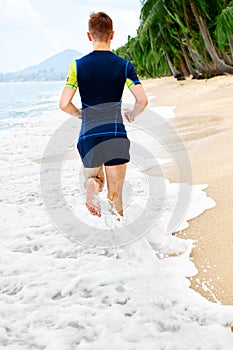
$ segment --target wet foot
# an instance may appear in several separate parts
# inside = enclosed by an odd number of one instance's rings
[[[113,215],[115,215],[117,220],[120,221],[121,221],[121,219],[123,216],[123,211],[122,207],[121,209],[116,209],[115,205],[114,205],[113,201],[109,200],[109,212]]]
[[[99,184],[99,188],[98,191],[101,192],[103,191],[104,185],[104,178],[102,178],[98,176],[94,177],[93,177],[98,184]]]
[[[104,187],[104,183],[101,182],[100,186],[99,184],[99,192],[102,192]]]
[[[99,189],[99,185],[93,178],[89,178],[86,182],[86,205],[88,209],[93,216],[97,216],[100,217],[101,215],[101,208],[98,196]]]

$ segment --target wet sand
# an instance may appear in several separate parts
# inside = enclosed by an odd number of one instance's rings
[[[167,105],[176,106],[175,113],[176,118],[170,120],[184,141],[191,160],[193,175],[192,184],[204,183],[209,185],[205,192],[217,203],[215,208],[206,211],[198,217],[190,221],[187,229],[176,234],[180,237],[193,239],[196,243],[191,256],[199,272],[191,280],[191,287],[213,302],[219,302],[233,305],[233,172],[233,76],[224,76],[205,80],[189,80],[179,82],[172,78],[150,79],[145,81],[144,85],[147,92],[156,98],[151,102],[157,106]],[[170,165],[164,165],[164,171],[169,180],[176,182],[176,175]]]

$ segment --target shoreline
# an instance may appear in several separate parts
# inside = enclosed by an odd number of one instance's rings
[[[165,192],[168,205],[158,225],[154,225],[148,236],[141,240],[137,233],[145,233],[146,224],[150,224],[147,211],[142,217],[137,215],[146,207],[149,190],[143,173],[152,166],[160,164],[157,143],[148,142],[148,147],[153,146],[152,158],[157,160],[144,162],[143,155],[136,165],[131,165],[127,174],[129,183],[125,192],[129,213],[127,219],[133,230],[105,230],[111,227],[111,221],[105,221],[104,231],[97,225],[82,202],[85,202],[81,169],[81,162],[68,153],[73,149],[80,121],[72,119],[75,123],[67,123],[67,116],[58,110],[46,111],[32,117],[28,114],[13,121],[13,127],[3,131],[1,140],[2,192],[1,202],[2,220],[0,241],[1,257],[0,266],[1,274],[1,324],[0,328],[2,348],[23,350],[27,347],[39,348],[70,349],[77,346],[94,349],[110,349],[114,342],[115,349],[143,349],[166,348],[183,350],[197,348],[201,350],[214,349],[231,350],[233,340],[233,307],[212,303],[191,288],[187,276],[192,276],[198,271],[190,260],[192,241],[179,238],[167,233],[167,223],[172,213],[179,189],[179,184],[173,184],[161,177],[167,188],[163,189],[160,179],[150,177],[155,190],[151,211],[151,216],[154,224],[155,213],[163,207]],[[206,195],[203,185],[192,186],[194,193],[186,219],[191,219],[211,206],[211,200]],[[83,227],[79,220],[76,230],[71,230],[73,221],[68,214],[71,210],[76,218],[85,219],[89,227]],[[152,121],[148,112],[149,120],[142,119],[144,126],[156,128],[156,119]],[[50,166],[41,166],[35,159],[56,162]],[[125,238],[134,244],[122,245]],[[16,95],[21,96],[21,87]],[[66,162],[65,154],[71,158]],[[58,161],[62,155],[62,166]],[[136,166],[143,161],[142,168]],[[206,211],[212,215],[214,209]],[[186,220],[181,227],[187,227]],[[136,234],[139,239],[132,241]],[[46,96],[52,97],[49,91]],[[129,233],[128,239],[124,233]],[[116,244],[112,243],[116,237]]]
[[[233,248],[233,218],[231,214],[232,209],[231,204],[233,196],[233,182],[232,178],[233,172],[233,114],[232,110],[233,102],[233,76],[214,77],[206,81],[188,80],[179,82],[170,77],[144,81],[146,92],[154,95],[156,100],[151,103],[158,105],[175,105],[175,119],[168,119],[182,138],[189,154],[193,172],[193,184],[207,183],[208,187],[205,191],[216,203],[216,207],[206,211],[201,215],[189,221],[189,228],[175,234],[180,238],[191,239],[195,241],[194,247],[191,254],[191,259],[198,270],[198,274],[190,279],[192,288],[212,302],[217,302],[233,305],[233,284],[232,280],[233,270],[232,258]],[[176,182],[174,171],[168,164],[163,167],[167,178],[171,181]]]
[[[233,157],[233,114],[230,109],[233,104],[233,76],[222,76],[204,80],[195,80],[177,81],[172,77],[149,79],[143,81],[146,92],[150,94],[151,99],[149,108],[156,106],[175,106],[175,118],[169,119],[169,123],[176,129],[183,140],[191,161],[193,173],[192,184],[208,184],[208,188],[204,192],[216,202],[216,206],[193,219],[189,220],[189,227],[181,232],[173,234],[181,238],[190,239],[195,241],[194,247],[191,254],[191,258],[199,273],[190,279],[192,288],[210,301],[233,305],[233,283],[231,279],[233,272],[232,256],[233,250],[232,244],[233,240],[233,235],[230,231],[233,224],[233,220],[229,217],[231,210],[230,204],[232,197],[231,193],[233,166],[230,162]],[[168,164],[162,166],[166,178],[172,182],[179,182],[172,166]],[[66,159],[72,159],[77,156],[71,152]],[[33,161],[40,163],[42,159],[37,159]],[[153,168],[146,172],[153,173]]]

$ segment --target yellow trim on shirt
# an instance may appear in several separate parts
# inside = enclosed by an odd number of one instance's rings
[[[131,89],[135,84],[131,79],[127,78],[126,80],[126,84],[129,89]]]
[[[77,90],[78,85],[77,76],[76,67],[76,63],[77,62],[73,61],[70,66],[69,69],[68,74],[67,81],[65,86],[72,89]]]

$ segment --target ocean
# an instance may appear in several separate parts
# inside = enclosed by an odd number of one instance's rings
[[[80,123],[79,119],[71,118],[58,109],[59,98],[64,82],[47,82],[43,83],[16,83],[0,84],[0,115],[1,127],[0,148],[2,152],[0,160],[1,177],[0,286],[0,350],[71,350],[75,349],[86,350],[112,349],[135,350],[232,350],[233,336],[230,327],[233,323],[233,307],[221,305],[219,301],[212,303],[190,288],[188,277],[196,278],[197,270],[190,258],[194,241],[177,238],[167,230],[168,223],[174,212],[183,185],[170,182],[149,170],[164,163],[168,156],[158,160],[157,145],[160,135],[154,131],[162,130],[153,113],[149,113],[141,119],[141,127],[130,123],[129,133],[136,146],[144,145],[155,156],[152,160],[143,158],[139,153],[128,166],[126,178],[125,199],[125,221],[113,228],[110,212],[103,212],[101,220],[91,217],[85,206],[85,198],[83,194],[82,167],[80,159],[71,152],[60,168],[58,159],[61,140],[70,146],[71,140],[66,135],[69,121]],[[207,184],[183,184],[190,187],[192,193],[187,211],[177,230],[185,230],[190,220],[215,206],[215,202],[204,191]],[[156,222],[148,227],[148,234],[136,238],[124,235],[145,229],[156,209],[155,205],[160,203],[160,197],[164,196],[165,191],[165,205]],[[76,232],[77,238],[67,236],[56,223],[60,218],[69,230],[68,212],[79,223]],[[47,176],[52,182],[54,172],[59,169],[59,192],[48,182],[49,190],[41,180]],[[49,209],[59,207],[60,199],[66,207],[63,216],[49,215]],[[44,201],[46,193],[58,200],[49,208]],[[41,161],[51,140],[55,141],[49,158]],[[106,189],[103,190],[100,204],[107,206]],[[214,286],[206,284],[203,288],[208,288],[214,297]],[[152,133],[145,134],[146,125]],[[153,202],[148,203],[152,197],[156,197]],[[166,105],[162,111],[169,111]],[[112,242],[120,245],[112,247]],[[57,133],[62,128],[62,134]]]
[[[45,113],[57,109],[59,97],[63,87],[65,83],[62,81],[58,81],[56,82],[24,82],[0,83],[0,130],[8,128],[13,127],[17,121],[17,118],[29,117],[38,116],[38,114]]]

